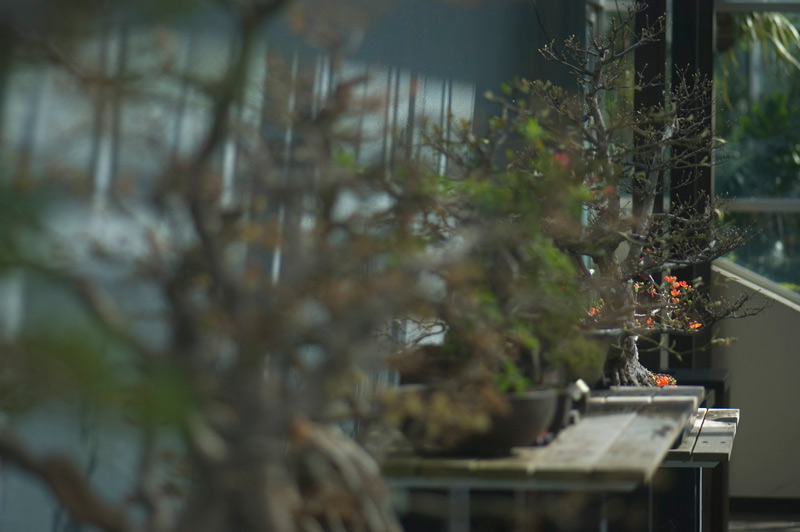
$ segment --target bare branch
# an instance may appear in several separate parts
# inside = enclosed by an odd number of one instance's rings
[[[109,532],[131,532],[132,528],[126,519],[123,510],[108,503],[97,496],[87,481],[84,474],[76,468],[72,459],[65,456],[58,455],[46,457],[39,457],[33,454],[27,446],[12,433],[2,430],[0,434],[0,456],[17,466],[41,479],[50,489],[61,504],[77,521],[97,526]]]

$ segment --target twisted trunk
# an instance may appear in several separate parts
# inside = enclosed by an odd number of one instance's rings
[[[652,386],[653,382],[651,377],[652,373],[640,363],[636,336],[631,335],[623,338],[620,345],[612,348],[612,351],[607,358],[604,370],[604,375],[608,385],[615,386],[623,385],[638,386]]]
[[[640,363],[638,348],[638,335],[626,332],[635,330],[636,320],[635,310],[636,306],[635,294],[633,284],[625,281],[620,262],[616,255],[596,260],[601,278],[605,280],[605,289],[603,294],[603,299],[608,307],[609,315],[615,318],[614,328],[619,327],[622,332],[619,342],[611,348],[607,355],[604,370],[604,379],[606,384],[614,386],[624,385],[637,386],[653,386],[652,373]]]

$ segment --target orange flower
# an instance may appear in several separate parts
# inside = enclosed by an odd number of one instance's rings
[[[692,321],[689,325],[689,329],[692,330],[702,327],[702,325],[701,323],[696,321]]]
[[[664,375],[665,376],[660,376],[656,381],[656,385],[660,387],[666,386],[670,384],[670,379],[668,376]]]
[[[654,327],[655,324],[653,319],[651,318],[653,317],[648,317],[647,322],[646,322],[649,327]]]
[[[666,276],[665,275],[664,280],[669,283],[674,283],[677,281],[677,277],[673,276]]]
[[[596,307],[593,307],[589,309],[589,312],[591,316],[596,316],[599,314],[600,310],[600,309]]]
[[[650,376],[651,381],[654,385],[661,386],[676,386],[676,380],[671,376],[667,374],[655,373],[651,373]]]

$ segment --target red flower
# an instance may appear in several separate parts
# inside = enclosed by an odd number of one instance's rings
[[[568,154],[564,152],[557,151],[553,155],[553,159],[560,165],[562,169],[566,169],[570,162],[570,158]]]

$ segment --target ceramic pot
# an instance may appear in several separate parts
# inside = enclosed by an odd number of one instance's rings
[[[506,415],[495,414],[491,418],[491,425],[487,432],[469,434],[446,447],[426,441],[419,437],[419,428],[412,419],[404,425],[403,431],[419,453],[429,455],[464,456],[499,456],[508,455],[513,447],[526,446],[534,444],[538,436],[546,434],[555,416],[558,400],[558,391],[550,388],[543,388],[509,395],[510,410]]]

